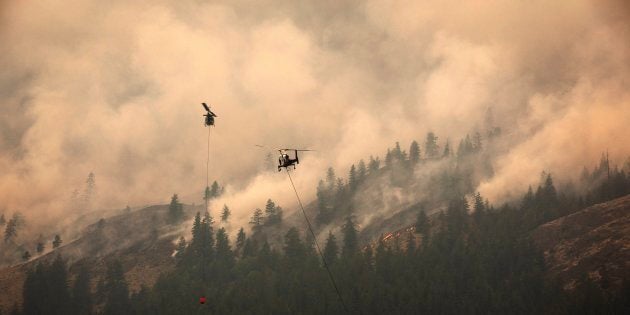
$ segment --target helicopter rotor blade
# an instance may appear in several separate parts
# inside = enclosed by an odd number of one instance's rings
[[[206,111],[210,112],[210,108],[208,107],[206,103],[202,103],[203,107],[207,110]]]
[[[305,149],[299,149],[287,148],[284,148],[280,149],[276,149],[279,151],[315,151],[317,150]]]

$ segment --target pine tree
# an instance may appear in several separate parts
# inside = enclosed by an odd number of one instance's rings
[[[327,171],[326,180],[327,187],[329,192],[332,192],[335,186],[336,182],[336,178],[334,170],[332,167],[329,167]]]
[[[415,225],[415,231],[420,234],[422,234],[425,239],[428,234],[429,228],[429,219],[423,207],[421,207],[418,213]]]
[[[227,205],[224,204],[224,205],[221,216],[221,221],[223,222],[227,222],[231,214],[231,212]]]
[[[411,144],[410,146],[409,153],[409,160],[411,165],[413,166],[417,164],[420,160],[420,150],[418,142],[414,140]]]
[[[62,243],[62,241],[61,237],[57,234],[57,236],[56,234],[52,243],[53,250],[59,247]]]
[[[216,236],[216,256],[219,261],[223,263],[223,268],[227,269],[231,268],[234,264],[234,255],[231,249],[228,236],[226,230],[222,227],[217,231]]]
[[[357,174],[356,169],[354,164],[352,164],[352,165],[349,172],[348,181],[348,185],[351,192],[352,190],[352,192],[356,190],[358,183]]]
[[[87,209],[90,209],[93,201],[96,190],[95,176],[93,172],[90,172],[86,180],[85,184],[85,188],[83,194],[83,203]]]
[[[206,205],[209,204],[209,203],[212,198],[212,194],[209,186],[206,186],[205,191],[204,189],[204,194],[203,199]]]
[[[22,258],[24,261],[28,261],[31,257],[31,255],[29,251],[28,250],[23,253]]]
[[[447,139],[442,156],[444,158],[449,158],[451,155],[450,141]]]
[[[125,279],[122,264],[117,260],[108,264],[105,280],[105,302],[104,314],[109,315],[128,314],[131,306],[129,298],[129,292],[128,285]]]
[[[288,230],[285,236],[285,241],[284,248],[285,256],[290,267],[295,267],[299,266],[305,256],[305,250],[304,245],[301,240],[298,230],[294,226]]]
[[[256,208],[251,218],[249,223],[252,225],[252,230],[255,234],[261,230],[264,218],[262,210],[260,208]]]
[[[394,149],[392,151],[392,158],[393,158],[397,161],[402,161],[404,156],[400,146],[399,142],[396,142],[395,145]]]
[[[18,222],[15,218],[11,218],[6,225],[5,229],[4,238],[5,243],[7,243],[11,241],[17,236],[17,232]]]
[[[236,240],[236,252],[238,253],[242,253],[243,248],[245,244],[247,238],[243,227],[241,227],[238,232]]]
[[[326,188],[323,180],[320,180],[318,184],[316,195],[317,197],[317,205],[318,213],[316,219],[318,224],[324,224],[329,222],[331,218],[330,217],[330,212],[328,208],[329,206],[329,195],[327,188]]]
[[[219,197],[222,193],[222,189],[219,185],[216,180],[215,180],[212,185],[210,191],[210,197],[211,199]]]
[[[175,224],[180,222],[183,218],[184,214],[183,209],[183,205],[179,202],[177,193],[176,195],[175,193],[172,197],[168,210],[169,220],[171,224]]]
[[[357,172],[357,179],[358,183],[362,183],[364,181],[367,174],[367,168],[365,163],[363,159],[361,159],[358,165]]]
[[[196,240],[201,239],[201,217],[200,212],[197,212],[193,221],[192,232],[192,238],[193,240],[198,239]]]
[[[483,149],[482,144],[482,138],[480,133],[479,132],[475,132],[473,139],[472,145],[474,153],[475,152],[479,152]]]
[[[46,279],[47,270],[43,270],[47,267],[41,262],[37,264],[34,270],[27,271],[23,287],[23,314],[45,314],[50,312],[49,302]],[[46,299],[41,298],[46,295]]]
[[[45,244],[43,242],[39,241],[37,244],[36,250],[38,254],[42,254],[44,252],[45,248]]]
[[[336,184],[337,189],[335,195],[335,202],[337,206],[341,205],[345,201],[346,193],[346,186],[342,178],[338,178],[337,181],[337,186]]]
[[[268,199],[265,207],[266,221],[265,223],[270,225],[276,223],[275,221],[276,211],[276,206],[274,202],[270,199]]]
[[[208,259],[212,259],[214,252],[215,239],[214,238],[214,233],[212,225],[214,221],[211,215],[207,212],[206,212],[202,221],[201,228],[201,250],[204,256],[203,258],[207,261]]]
[[[433,132],[428,132],[426,137],[425,146],[425,154],[426,158],[431,159],[437,158],[438,156],[438,146],[437,141],[438,139]]]
[[[338,256],[338,247],[335,236],[330,231],[324,249],[323,255],[325,260],[328,265],[333,265],[336,263]]]
[[[82,266],[80,269],[77,277],[72,288],[72,303],[73,313],[79,315],[87,315],[92,314],[93,303],[90,285],[90,276],[88,268],[86,266]]]
[[[68,285],[68,272],[66,263],[59,254],[51,265],[47,273],[47,278],[48,296],[51,302],[51,310],[50,314],[66,314],[70,309],[71,300]]]
[[[6,223],[6,219],[4,214],[0,214],[0,227],[4,226]]]
[[[368,165],[368,169],[370,174],[374,174],[375,172],[379,170],[380,166],[380,160],[378,157],[374,158],[371,155],[370,157],[370,161]]]
[[[392,164],[393,157],[392,154],[391,150],[388,147],[385,157],[385,167],[390,168],[391,168]]]
[[[347,216],[344,224],[341,230],[344,237],[342,251],[342,255],[344,258],[348,258],[354,255],[358,252],[359,248],[358,239],[358,232],[356,228],[356,224],[354,222],[352,216]]]
[[[474,197],[474,212],[477,213],[481,214],[482,213],[486,210],[484,204],[483,198],[481,196],[479,192],[477,192]]]

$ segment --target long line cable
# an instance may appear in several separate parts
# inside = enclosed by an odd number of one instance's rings
[[[209,186],[209,168],[210,148],[210,134],[211,128],[212,127],[208,126],[207,149],[207,154],[206,173],[206,188],[210,187]],[[206,211],[207,209],[207,205],[208,199],[206,195]]]
[[[350,313],[344,301],[335,281],[332,273],[326,261],[319,245],[317,241],[317,238],[310,222],[304,208],[296,188],[290,174],[288,168],[285,168],[298,201],[299,204],[306,221],[309,230],[313,237],[314,242],[316,246],[318,252],[322,260],[324,266],[328,274],[332,284],[346,313]]]
[[[208,127],[207,146],[207,151],[206,174],[206,187],[204,190],[204,194],[205,208],[204,210],[207,214],[208,210],[208,206],[209,198],[208,192],[209,184],[209,170],[210,148],[210,133],[211,129],[209,125]],[[206,277],[205,269],[207,268],[205,267],[206,261],[206,255],[205,250],[202,250],[202,265],[203,263],[202,270],[202,278],[204,283],[205,283]]]

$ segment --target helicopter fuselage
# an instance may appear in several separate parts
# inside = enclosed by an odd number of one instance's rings
[[[214,126],[214,116],[209,113],[204,115],[205,119],[205,125],[208,126]]]
[[[287,168],[291,166],[295,169],[296,168],[296,164],[299,164],[299,160],[297,150],[295,150],[295,158],[293,159],[286,153],[282,153],[279,155],[278,162],[278,171],[281,171],[282,168]]]

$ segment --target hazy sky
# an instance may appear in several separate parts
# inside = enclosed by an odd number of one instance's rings
[[[77,1],[0,1],[0,212],[22,211],[29,218],[53,219],[65,214],[72,190],[81,187],[89,171],[96,174],[100,207],[167,203],[171,194],[179,192],[187,203],[200,202],[205,179],[206,137],[200,102],[208,102],[219,117],[211,135],[211,178],[230,185],[226,198],[238,218],[247,216],[270,196],[284,204],[294,202],[285,175],[259,172],[266,153],[253,144],[313,148],[319,151],[305,155],[295,178],[306,196],[311,196],[317,180],[330,165],[345,173],[350,163],[379,154],[398,140],[406,147],[413,138],[422,141],[426,132],[433,129],[443,142],[449,136],[452,142],[480,127],[486,110],[492,106],[496,122],[513,141],[496,163],[497,177],[478,188],[493,201],[502,200],[536,182],[543,168],[562,176],[595,162],[606,148],[618,163],[629,156],[630,114],[630,8],[626,1],[380,1]]]

